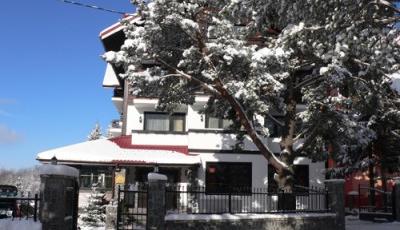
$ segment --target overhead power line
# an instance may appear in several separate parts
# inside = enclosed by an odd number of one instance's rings
[[[105,8],[93,5],[90,5],[74,1],[64,0],[59,0],[64,3],[71,4],[83,7],[99,10],[107,12],[119,14],[123,15],[127,15],[128,13]]]

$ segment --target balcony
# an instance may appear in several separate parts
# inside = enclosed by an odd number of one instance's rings
[[[112,97],[112,101],[114,105],[119,113],[120,114],[124,113],[123,112],[123,98],[121,97]]]
[[[121,135],[122,133],[122,123],[121,121],[116,119],[117,120],[112,120],[109,126],[109,133],[111,137],[116,137]]]

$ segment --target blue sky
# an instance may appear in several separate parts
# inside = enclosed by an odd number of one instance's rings
[[[100,31],[119,20],[121,15],[65,4],[58,0],[14,0],[2,2],[0,10],[0,167],[11,168],[19,168],[32,166],[37,164],[35,157],[38,152],[61,146],[84,141],[97,121],[105,131],[110,120],[119,118],[111,101],[112,90],[102,88],[102,81],[105,68],[105,64],[99,56],[104,52],[98,36]],[[79,2],[97,5],[125,12],[132,12],[133,8],[128,0],[79,0]]]

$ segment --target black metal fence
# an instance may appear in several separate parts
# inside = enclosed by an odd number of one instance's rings
[[[118,198],[117,221],[117,229],[120,230],[146,229],[147,219],[147,200],[148,188],[147,184],[141,184],[129,189],[118,189]]]
[[[386,192],[382,190],[374,188],[366,187],[359,185],[358,195],[359,215],[360,219],[370,220],[374,220],[376,218],[385,218],[389,220],[393,220],[395,215],[394,213],[395,209],[393,208],[396,204],[392,192]]]
[[[329,198],[327,189],[315,187],[295,189],[294,193],[278,192],[269,192],[267,188],[236,188],[224,193],[211,193],[207,191],[205,187],[170,186],[166,189],[166,208],[167,213],[213,214],[230,213],[272,213],[295,212],[329,212]],[[295,202],[294,209],[283,209],[278,203],[279,198],[281,203],[290,199]]]
[[[0,218],[25,219],[32,219],[37,222],[38,218],[38,212],[40,203],[40,199],[37,193],[33,196],[21,197],[17,196],[7,197],[0,197]]]

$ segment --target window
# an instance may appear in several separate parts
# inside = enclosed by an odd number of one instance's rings
[[[224,119],[210,116],[206,116],[206,128],[223,129],[229,129],[229,128],[232,123],[232,121],[228,119]]]
[[[281,137],[282,135],[282,127],[275,121],[269,117],[266,117],[264,123],[264,127],[268,128],[270,136],[268,137]],[[276,120],[283,123],[283,117],[275,117]]]
[[[146,112],[144,115],[144,130],[149,131],[165,131],[184,132],[185,130],[185,114],[180,113],[176,113],[171,115],[167,113],[160,113]]]
[[[309,165],[294,165],[294,175],[295,183],[294,181],[295,186],[294,190],[298,192],[301,192],[308,191],[309,183]],[[277,192],[278,190],[278,186],[275,180],[274,179],[275,169],[272,165],[268,165],[268,192]]]
[[[239,193],[251,193],[252,182],[252,164],[250,163],[219,162],[212,163],[208,162],[206,165],[206,193],[212,193],[210,194],[221,193],[226,193],[230,192]]]
[[[98,169],[96,168],[86,168],[80,170],[80,187],[83,188],[91,188],[93,184],[97,184],[98,187],[105,188],[112,188],[112,174],[110,171]]]
[[[308,192],[309,182],[309,165],[296,165],[294,166],[295,178],[295,186],[299,186],[297,187],[295,187],[295,191],[302,192]]]

